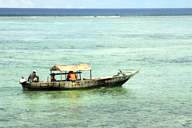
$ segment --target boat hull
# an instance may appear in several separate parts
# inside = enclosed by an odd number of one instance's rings
[[[120,76],[110,77],[106,78],[94,79],[78,80],[73,82],[74,81],[65,81],[47,82],[30,82],[32,83],[26,82],[21,84],[24,90],[74,90],[95,88],[106,87],[114,87],[121,86],[130,79],[133,75],[123,75],[125,76]]]

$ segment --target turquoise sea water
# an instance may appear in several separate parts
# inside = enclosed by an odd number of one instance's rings
[[[0,17],[0,115],[0,127],[15,127],[21,128],[34,127],[46,127],[50,128],[71,127],[104,127],[125,128],[192,128],[192,67],[192,16],[145,16],[129,17],[26,17]],[[106,76],[115,74],[120,69],[140,69],[140,73],[138,74],[120,88],[107,88],[79,91],[46,91],[24,92],[18,82],[21,76],[27,77],[32,70],[36,69],[41,79],[47,79],[49,71],[49,67],[55,64],[76,64],[78,63],[88,63],[92,64],[94,76]]]

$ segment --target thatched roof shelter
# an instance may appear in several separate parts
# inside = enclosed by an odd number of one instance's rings
[[[91,65],[87,64],[83,64],[73,65],[63,65],[57,64],[50,68],[50,71],[58,71],[62,72],[67,71],[75,71],[73,72],[80,71],[87,71],[91,70]]]

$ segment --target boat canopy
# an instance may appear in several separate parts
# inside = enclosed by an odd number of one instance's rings
[[[67,71],[75,71],[73,72],[80,71],[87,71],[91,70],[91,65],[87,64],[83,64],[73,65],[63,65],[58,64],[54,65],[53,67],[51,67],[50,71],[58,71],[62,72]]]

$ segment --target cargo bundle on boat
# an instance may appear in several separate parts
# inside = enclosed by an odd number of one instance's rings
[[[109,77],[93,78],[92,76],[92,72],[91,65],[87,64],[69,65],[57,65],[59,64],[52,66],[50,69],[50,78],[47,79],[47,81],[39,81],[39,77],[34,75],[35,74],[30,75],[30,76],[26,81],[23,77],[20,81],[20,85],[21,84],[24,90],[63,90],[82,89],[92,88],[105,87],[111,87],[120,86],[122,85],[137,73],[138,73],[138,71],[130,70],[126,71],[128,70],[121,71],[120,69],[118,73],[114,75]],[[89,71],[89,78],[83,78],[82,76],[82,72],[84,71]],[[60,79],[56,79],[56,76],[60,76]],[[34,77],[32,80],[30,77]],[[33,72],[36,73],[36,71]]]

